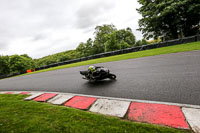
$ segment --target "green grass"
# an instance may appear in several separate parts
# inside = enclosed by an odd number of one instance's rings
[[[22,95],[0,94],[0,133],[39,133],[37,132],[45,133],[58,133],[62,132],[71,133],[133,133],[131,132],[138,133],[143,133],[147,132],[158,133],[162,132],[169,133],[181,133],[188,132],[190,131],[176,129],[172,128],[168,128],[163,126],[152,125],[132,122],[126,120],[122,120],[118,118],[100,115],[63,106],[57,106],[45,103],[40,103],[33,101],[26,101],[22,100],[27,96]]]
[[[148,50],[136,52],[128,53],[129,54],[124,54],[113,56],[101,58],[89,60],[88,61],[84,61],[70,64],[60,66],[51,68],[38,71],[26,74],[23,75],[26,75],[36,73],[44,72],[49,71],[61,69],[67,68],[80,66],[94,64],[98,63],[109,62],[123,60],[138,58],[142,57],[151,56],[159,55],[163,54],[167,54],[181,52],[191,51],[196,50],[200,50],[200,40],[199,42],[195,42],[191,43],[177,45],[166,47],[159,48]]]

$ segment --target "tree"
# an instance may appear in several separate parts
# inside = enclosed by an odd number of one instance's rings
[[[89,38],[86,43],[85,46],[86,44],[85,49],[86,47],[85,53],[85,57],[91,55],[93,55],[94,54],[93,41],[91,38]]]
[[[126,42],[123,40],[122,40],[119,45],[120,49],[123,49],[130,48],[130,45]]]
[[[3,74],[1,75],[8,74],[10,73],[9,62],[9,56],[1,56],[0,54],[0,67],[1,65],[0,70],[0,75]]]
[[[62,54],[59,58],[59,62],[61,62],[66,61],[70,59],[68,55]]]
[[[85,43],[81,42],[76,49],[77,52],[79,53],[80,57],[83,57],[85,53]]]
[[[105,43],[104,46],[105,44],[105,52],[112,51],[120,49],[119,45],[118,44],[117,37],[116,39],[117,35],[116,37],[116,32],[114,32],[111,34],[106,36],[107,40],[108,39]]]
[[[139,20],[139,26],[140,28],[138,30],[142,31],[144,37],[148,39],[151,38],[157,39],[159,36],[168,39],[174,39],[185,36],[189,36],[197,34],[199,32],[200,24],[200,1],[198,0],[138,0],[138,2],[142,5],[137,11],[142,15],[142,19]]]
[[[109,25],[97,26],[95,29],[94,35],[95,33],[95,38],[93,48],[95,49],[93,49],[95,54],[101,53],[105,51],[105,44],[108,39],[109,39],[108,36],[108,35],[117,30],[115,26],[112,24]]]
[[[129,46],[130,47],[135,45],[135,37],[131,31],[133,31],[129,28],[125,29],[127,30],[123,29],[116,31],[116,40],[117,38],[119,45],[121,42],[122,41],[126,42]]]
[[[19,55],[25,57],[32,60],[32,58],[26,54],[22,54],[24,55]]]
[[[106,36],[107,40],[105,44],[105,52],[109,51],[120,50],[118,49],[123,49],[131,47],[135,45],[135,37],[131,31],[130,27],[129,29],[127,28],[128,29],[123,29],[115,31],[110,34],[107,34]]]
[[[35,63],[32,59],[22,56],[17,55],[13,55],[9,57],[9,64],[10,72],[12,73],[26,71],[26,70],[35,68]]]
[[[94,53],[93,50],[93,42],[91,38],[89,38],[86,43],[81,42],[77,48],[76,47],[76,51],[80,54],[80,57],[86,57],[93,54]]]
[[[140,40],[137,41],[135,46],[140,46],[149,44],[149,42],[148,42],[144,39]]]

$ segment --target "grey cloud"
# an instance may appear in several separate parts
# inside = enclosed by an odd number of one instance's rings
[[[36,33],[41,30],[48,28],[54,29],[65,28],[70,25],[69,12],[71,8],[70,5],[74,3],[64,0],[59,0],[59,2],[54,0],[22,0],[18,1],[8,0],[9,1],[0,0],[0,24],[1,22],[0,29],[0,34],[2,34],[2,32],[6,32],[9,34],[13,34],[18,37],[27,36],[31,36],[31,35]]]
[[[9,49],[8,44],[9,44],[16,39],[21,38],[32,38],[28,41],[35,42],[33,41],[48,40],[48,36],[52,33],[45,32],[47,29],[51,31],[55,31],[59,32],[59,29],[67,29],[67,26],[71,26],[69,17],[70,9],[75,6],[73,6],[74,2],[72,2],[64,0],[59,0],[59,2],[54,0],[21,0],[17,1],[9,0],[0,0],[0,34],[0,51],[9,51]]]
[[[76,13],[77,20],[76,23],[77,27],[83,29],[88,28],[92,26],[95,26],[93,25],[100,22],[98,21],[102,21],[104,20],[99,20],[100,16],[104,14],[101,13],[109,12],[113,7],[114,9],[114,2],[115,1],[111,2],[100,1],[95,3],[90,4],[86,4],[81,7]]]

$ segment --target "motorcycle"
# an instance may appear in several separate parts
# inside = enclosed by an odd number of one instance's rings
[[[116,79],[116,75],[111,73],[110,73],[109,69],[102,67],[98,67],[97,71],[98,70],[99,70],[98,74],[100,75],[96,76],[92,76],[92,75],[88,70],[86,71],[80,71],[80,74],[84,76],[84,77],[81,78],[91,81],[98,81],[103,80],[108,78],[114,80]]]

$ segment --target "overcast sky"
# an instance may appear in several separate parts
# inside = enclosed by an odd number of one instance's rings
[[[49,55],[68,50],[74,49],[78,46],[80,42],[85,42],[89,38],[93,38],[94,29],[97,25],[99,26],[105,24],[111,24],[115,25],[117,29],[121,29],[129,27],[131,28],[137,40],[142,39],[142,34],[138,31],[135,30],[138,28],[138,19],[141,18],[141,15],[137,13],[136,8],[139,8],[139,5],[136,0],[0,0],[0,55],[27,54],[33,58],[40,58]]]

